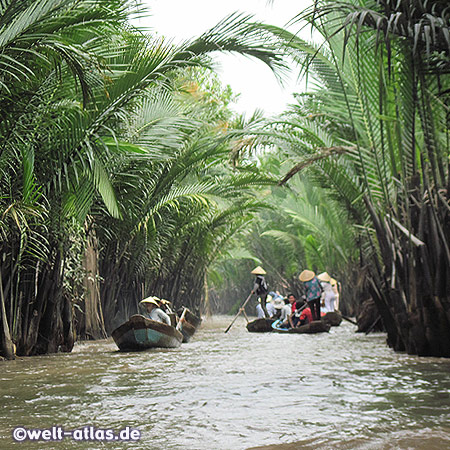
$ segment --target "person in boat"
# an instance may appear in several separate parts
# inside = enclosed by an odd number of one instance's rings
[[[304,298],[296,302],[296,311],[292,317],[293,327],[299,327],[308,324],[313,321],[312,314],[311,310],[310,310],[309,306],[304,307],[306,302]]]
[[[285,303],[281,310],[279,326],[281,328],[288,328],[291,326],[290,323],[290,317],[292,313],[291,303],[290,302],[288,298],[287,298],[285,299],[284,300],[284,304]]]
[[[291,305],[292,311],[289,319],[290,325],[293,329],[294,328],[296,327],[300,319],[300,315],[301,313],[300,309],[302,305],[303,307],[303,302],[299,301],[295,300]],[[291,296],[293,296],[292,293]]]
[[[297,328],[310,322],[312,322],[312,318],[311,311],[308,306],[305,306],[306,301],[304,295],[301,299],[296,301],[293,305],[295,309],[291,316],[289,320],[292,328]]]
[[[274,317],[276,315],[277,311],[271,301],[266,301],[266,308],[270,318]],[[266,316],[262,308],[261,301],[261,299],[258,299],[258,303],[256,307],[257,317],[258,318],[265,318]]]
[[[178,315],[173,311],[172,304],[171,302],[165,299],[158,299],[159,308],[168,315],[171,320],[171,325],[175,327],[177,326],[179,319]]]
[[[335,302],[336,298],[331,283],[331,276],[327,272],[323,272],[317,276],[319,280],[323,290],[324,308],[325,313],[329,312],[333,312],[335,309]]]
[[[251,292],[252,294],[256,294],[260,299],[261,307],[265,317],[268,318],[270,317],[266,307],[266,301],[268,292],[268,288],[264,276],[266,273],[264,269],[260,266],[258,266],[250,272],[251,274],[256,275],[256,277],[253,288]]]
[[[296,310],[296,304],[297,300],[295,295],[291,293],[289,294],[288,294],[287,298],[291,307],[291,316]]]
[[[271,303],[272,303],[275,309],[275,313],[273,317],[274,318],[279,319],[281,314],[281,311],[285,303],[284,302],[284,297],[282,297],[278,291],[276,292],[269,293],[269,295],[273,294]]]
[[[271,291],[267,297],[267,298],[272,297],[271,302],[272,304],[275,308],[275,314],[271,317],[279,320],[281,312],[281,308],[283,308],[284,304],[284,299],[277,290],[276,292],[272,291]]]
[[[171,302],[167,301],[169,300],[162,299],[158,299],[157,301],[160,309],[161,309],[167,314],[172,314],[174,313],[171,306]]]
[[[272,291],[267,295],[271,296],[272,299],[271,300],[274,305],[279,302],[283,303],[284,305],[284,297],[278,292],[280,291]]]
[[[296,299],[295,295],[291,293],[287,297],[284,301],[285,301],[285,306],[281,309],[280,322],[282,328],[287,328],[294,327],[293,321],[292,321],[294,314],[296,310]]]
[[[323,290],[318,279],[313,271],[309,270],[303,270],[299,277],[300,281],[304,284],[306,295],[306,300],[308,304],[312,314],[313,320],[320,320],[321,317],[320,312],[320,301]]]
[[[171,321],[169,316],[160,308],[157,300],[160,300],[156,297],[151,296],[151,297],[146,298],[139,303],[145,308],[146,312],[144,316],[151,320],[152,320],[164,323],[171,326]]]
[[[338,311],[339,309],[339,288],[338,283],[336,279],[332,278],[330,282],[332,289],[335,294],[335,302],[334,307],[335,305],[335,310]]]

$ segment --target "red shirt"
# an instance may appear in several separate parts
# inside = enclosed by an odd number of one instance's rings
[[[306,323],[309,323],[313,321],[312,315],[311,311],[309,307],[307,307],[301,312],[300,319],[302,322],[306,317],[307,321]]]

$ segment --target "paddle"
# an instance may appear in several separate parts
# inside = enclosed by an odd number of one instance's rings
[[[181,316],[176,327],[177,330],[180,332],[183,326],[183,322],[186,314],[187,309],[185,308],[184,308]]]
[[[368,329],[366,330],[365,334],[368,335],[375,327],[381,319],[381,317],[379,314],[376,319]]]
[[[304,305],[303,305],[298,309],[294,312],[298,312],[297,313],[302,311],[308,307],[309,307],[308,303],[305,301]],[[291,320],[290,318],[289,321],[289,325],[292,325]]]
[[[347,321],[353,324],[354,325],[358,326],[358,324],[356,322],[349,318],[343,315],[342,314],[342,318]]]
[[[226,334],[230,329],[238,317],[244,309],[246,305],[251,298],[253,294],[253,292],[251,292],[239,310],[237,314],[232,321],[225,331]]]

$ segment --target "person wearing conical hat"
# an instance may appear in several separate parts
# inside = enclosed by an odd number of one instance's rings
[[[257,266],[256,268],[251,271],[251,274],[258,275],[265,275],[266,273],[266,272],[261,266]]]
[[[146,312],[144,316],[151,320],[152,320],[164,323],[171,326],[171,321],[169,316],[165,312],[161,310],[158,303],[159,299],[153,295],[142,300],[140,304],[144,309],[145,307]]]
[[[303,270],[299,277],[300,281],[304,283],[306,299],[312,313],[313,320],[320,320],[321,317],[320,312],[320,300],[323,290],[321,286],[320,282],[313,271],[309,270]]]
[[[268,292],[268,288],[264,276],[266,272],[261,266],[257,266],[256,268],[251,271],[251,274],[256,275],[256,277],[253,288],[251,293],[256,295],[260,298],[260,302],[263,313],[266,318],[271,318],[267,310],[266,303],[267,296]]]
[[[329,312],[333,312],[335,309],[335,302],[336,298],[331,283],[331,276],[327,272],[323,272],[317,276],[319,280],[323,290],[324,294],[324,311],[325,313]]]
[[[336,300],[336,296],[331,285],[331,279],[330,275],[326,272],[322,272],[321,274],[317,275],[323,290],[323,294],[324,309],[326,313],[334,311],[334,304]]]
[[[331,279],[331,276],[326,272],[322,272],[322,273],[317,276],[317,278],[320,280],[318,281],[330,283]]]
[[[173,311],[171,306],[171,302],[165,299],[158,299],[157,302],[161,310],[168,314],[173,314]]]
[[[335,302],[334,306],[336,311],[339,311],[339,287],[338,283],[336,279],[332,278],[330,281],[330,283],[332,287],[332,289],[335,295]]]

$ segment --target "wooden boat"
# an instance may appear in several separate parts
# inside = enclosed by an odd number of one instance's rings
[[[183,340],[183,334],[175,328],[166,324],[148,319],[141,315],[133,315],[128,321],[121,325],[112,332],[112,336],[115,342],[121,351],[143,350],[156,347],[169,348],[176,348],[180,346]]]
[[[191,338],[194,334],[200,325],[202,321],[202,319],[191,312],[188,308],[184,307],[182,312],[177,326],[177,330],[181,332],[183,336],[183,343],[189,342]]]
[[[330,326],[339,326],[342,321],[342,316],[340,312],[338,311],[334,311],[332,312],[328,312],[323,316],[320,319],[330,324]]]
[[[248,323],[246,327],[249,332],[269,332],[273,331],[272,325],[276,320],[274,319],[260,318],[255,320]]]
[[[290,328],[286,329],[277,327],[279,321],[276,321],[272,326],[273,331],[280,333],[297,334],[301,333],[309,334],[320,333],[329,331],[331,326],[326,322],[322,320],[317,320],[301,326],[297,328]]]

